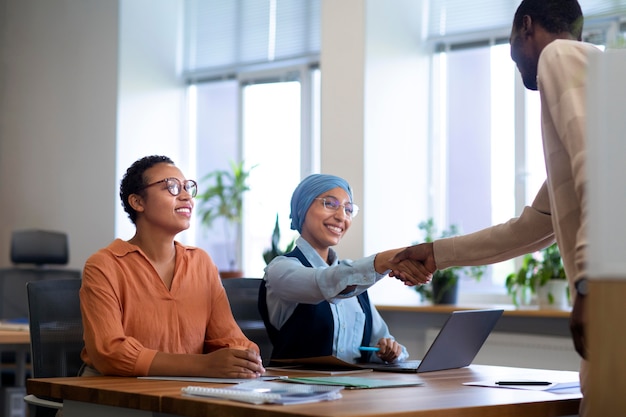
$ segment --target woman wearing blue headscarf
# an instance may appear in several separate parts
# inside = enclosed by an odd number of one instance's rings
[[[334,175],[314,174],[304,179],[296,188],[291,199],[291,228],[300,232],[295,249],[284,256],[275,257],[267,267],[259,296],[259,308],[273,345],[271,359],[288,359],[332,355],[349,362],[383,361],[387,362],[402,361],[408,357],[407,350],[390,335],[387,325],[369,300],[366,290],[398,266],[388,262],[392,256],[403,248],[384,252],[357,260],[339,260],[338,255],[331,247],[337,245],[350,226],[358,211],[358,206],[353,203],[352,189],[345,180]],[[375,355],[359,350],[359,346],[375,346],[381,348]]]

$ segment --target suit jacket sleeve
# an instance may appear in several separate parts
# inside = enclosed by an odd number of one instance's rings
[[[519,217],[513,218],[504,223],[486,228],[476,232],[460,236],[436,240],[434,244],[435,261],[438,269],[443,269],[454,266],[468,266],[485,265],[500,262],[538,250],[548,246],[553,243],[555,239],[553,230],[547,185],[544,181],[531,206],[526,206]]]

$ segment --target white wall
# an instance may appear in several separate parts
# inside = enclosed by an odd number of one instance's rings
[[[321,53],[320,57],[321,79],[321,155],[321,173],[337,175],[344,178],[351,184],[355,201],[362,201],[365,194],[363,177],[365,173],[365,115],[364,108],[365,92],[366,6],[367,1],[357,0],[334,1],[330,0],[322,0],[321,15]],[[342,258],[359,258],[363,252],[365,207],[363,212],[352,224],[349,232],[342,240],[338,248]]]
[[[180,75],[180,1],[124,0],[118,2],[93,0],[0,0],[2,25],[0,29],[0,99],[0,192],[0,266],[9,265],[8,246],[12,229],[32,227],[67,231],[70,238],[70,267],[81,268],[88,256],[117,237],[129,238],[135,229],[120,208],[118,184],[126,168],[136,159],[147,154],[168,154],[187,174],[193,175],[194,165],[185,141],[184,118],[185,94]],[[419,238],[415,219],[425,218],[427,197],[428,69],[429,62],[422,48],[422,1],[406,0],[375,1],[349,0],[341,2],[322,0],[322,170],[348,178],[363,209],[339,250],[343,257],[357,258],[383,249],[406,245]],[[399,285],[391,279],[377,286],[372,297],[389,285]]]
[[[609,49],[603,54],[590,57],[589,84],[587,98],[588,118],[587,127],[589,142],[588,172],[589,178],[589,236],[588,275],[595,278],[626,279],[626,259],[623,255],[626,251],[626,219],[623,212],[626,207],[626,174],[624,174],[624,156],[626,152],[626,143],[624,136],[626,129],[625,107],[626,103],[626,49]]]
[[[69,234],[71,268],[81,268],[87,256],[112,239],[114,234],[115,161],[118,15],[118,2],[94,0],[0,0],[0,149],[0,267],[9,265],[9,243],[12,229],[35,228],[64,231]]]
[[[120,0],[119,54],[119,75],[116,174],[115,185],[118,190],[121,179],[126,170],[133,162],[142,157],[155,154],[169,156],[188,178],[194,175],[189,171],[196,168],[190,160],[184,120],[185,102],[185,88],[181,75],[181,58],[180,54],[183,2],[176,0]],[[115,236],[124,239],[133,237],[135,227],[122,209],[116,211],[116,223]],[[180,241],[186,242],[188,231],[178,237]],[[114,195],[116,207],[121,207],[119,196]]]
[[[407,0],[369,1],[357,0],[322,0],[322,37],[321,66],[322,70],[321,115],[321,172],[342,176],[350,182],[362,210],[338,248],[342,258],[357,258],[383,250],[408,245],[422,237],[417,227],[418,219],[426,219],[428,194],[427,186],[428,146],[429,61],[424,49],[422,31],[423,1]],[[414,301],[415,294],[395,280],[387,278],[371,289],[370,293],[375,303],[390,288],[397,289],[393,292]]]
[[[342,257],[358,257],[381,250],[408,244],[420,237],[416,219],[425,218],[428,191],[426,186],[429,84],[428,67],[429,62],[422,44],[422,1],[408,0],[372,1],[352,0],[340,1],[322,0],[322,42],[321,65],[322,70],[321,161],[322,172],[339,175],[349,180],[355,192],[355,200],[361,201],[362,213],[355,221],[340,246]]]
[[[156,153],[169,155],[185,172],[189,167],[189,153],[184,140],[184,89],[180,76],[180,30],[182,3],[176,0],[131,0],[113,1],[91,0],[0,0],[0,46],[0,193],[0,266],[9,265],[10,231],[21,228],[38,228],[68,232],[70,242],[70,268],[81,268],[88,256],[117,237],[130,238],[134,228],[121,209],[118,193],[120,179],[127,167],[139,157]]]
[[[405,0],[384,1],[370,0],[367,4],[365,104],[364,109],[365,118],[364,193],[363,199],[365,224],[363,249],[365,254],[400,246],[408,245],[422,237],[417,226],[420,220],[427,218],[427,202],[429,195],[427,183],[429,162],[428,147],[429,105],[430,84],[429,67],[430,61],[422,37],[422,20],[425,1]]]

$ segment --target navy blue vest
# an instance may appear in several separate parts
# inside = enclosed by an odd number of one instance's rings
[[[266,293],[265,280],[262,280],[259,291],[258,307],[273,346],[271,359],[289,359],[332,355],[332,349],[334,333],[334,327],[331,309],[328,301],[323,301],[317,304],[309,304],[299,303],[291,316],[279,331],[270,323],[266,299]],[[372,317],[368,295],[366,290],[357,297],[366,319],[364,329],[362,344],[366,346],[370,343],[372,327]],[[293,251],[284,255],[298,258],[305,267],[313,267],[297,247]],[[360,359],[361,362],[368,362],[370,352],[363,352]]]

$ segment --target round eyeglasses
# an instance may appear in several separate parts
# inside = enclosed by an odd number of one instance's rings
[[[197,196],[197,183],[193,180],[186,180],[182,183],[178,178],[170,177],[147,185],[142,188],[143,189],[162,183],[166,184],[167,189],[172,196],[178,196],[183,188],[192,198]]]
[[[325,209],[335,212],[341,208],[343,208],[344,213],[348,218],[352,219],[358,215],[359,208],[356,204],[350,203],[341,204],[336,198],[328,197],[321,198],[315,198],[315,200],[321,201]]]

